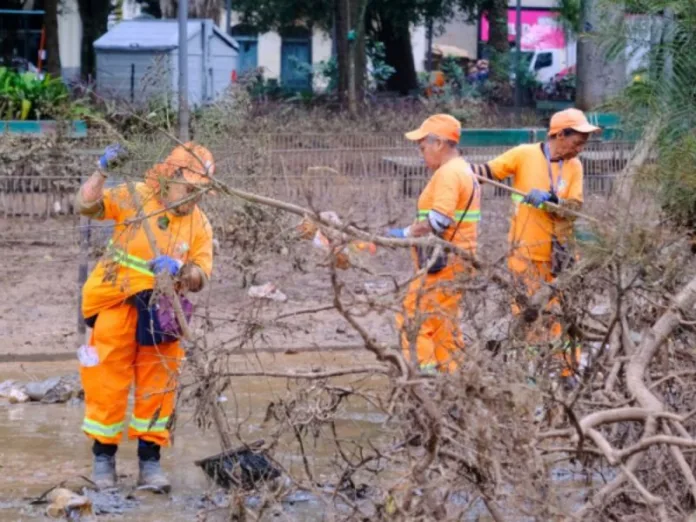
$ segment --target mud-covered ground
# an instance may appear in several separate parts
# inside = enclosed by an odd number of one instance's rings
[[[84,341],[77,336],[79,286],[78,281],[79,256],[77,218],[53,220],[0,219],[0,333],[0,361],[19,360],[40,360],[69,357]],[[330,306],[333,298],[328,269],[321,266],[322,256],[306,241],[295,241],[288,232],[287,248],[254,252],[255,284],[272,283],[287,296],[287,301],[266,303],[248,297],[239,263],[240,253],[223,240],[215,259],[214,275],[207,291],[196,296],[201,314],[205,309],[212,328],[210,342],[226,341],[238,335],[242,318],[261,315],[268,319],[298,311]],[[334,310],[288,317],[255,341],[255,349],[321,348],[359,346],[358,334],[351,331]],[[353,270],[340,272],[350,290],[356,293],[388,291],[391,277],[404,281],[412,269],[408,251],[379,249],[375,256],[363,255],[360,260],[372,271],[372,275]],[[492,259],[504,253],[508,201],[493,201],[483,207],[479,251],[482,256]],[[363,317],[367,328],[381,340],[388,341],[395,336],[392,313]],[[88,266],[93,267],[95,259],[93,255]],[[409,223],[405,215],[401,221]]]
[[[89,477],[91,462],[90,443],[80,430],[83,412],[82,402],[48,405],[36,403],[11,404],[0,398],[0,521],[42,520],[46,505],[32,505],[31,501],[58,484],[77,489],[87,485],[82,476]],[[192,422],[192,408],[180,406],[174,446],[163,450],[163,466],[172,479],[173,491],[168,497],[134,489],[137,475],[136,445],[134,441],[124,441],[118,453],[119,490],[112,494],[90,495],[100,520],[173,521],[191,521],[205,513],[211,521],[224,519],[226,498],[194,464],[195,460],[219,453],[221,447],[214,431],[201,432]],[[282,379],[237,378],[233,389],[225,392],[228,417],[240,423],[240,434],[248,443],[264,437],[263,418],[268,402],[284,397],[286,386]],[[330,368],[339,368],[355,363],[353,354],[315,353],[290,355],[260,354],[252,361],[243,355],[232,360],[238,370],[283,370],[290,366],[300,371],[309,371],[318,364]],[[72,373],[77,365],[68,361],[47,363],[0,363],[0,382],[9,379],[24,381]],[[337,429],[341,436],[353,440],[377,437],[380,418],[364,407],[355,410],[347,409],[338,414]],[[316,498],[298,493],[289,497],[284,505],[279,506],[290,520],[319,520],[322,510]],[[290,439],[281,442],[273,457],[286,469],[301,474],[300,463],[294,453],[287,449]],[[319,472],[330,470],[330,441],[320,442],[312,451],[312,464]],[[380,386],[380,379],[360,377],[338,380],[357,387]]]
[[[264,302],[249,298],[238,263],[240,254],[223,241],[216,256],[214,276],[208,291],[198,296],[199,314],[194,327],[207,331],[208,346],[224,344],[237,352],[227,366],[237,371],[264,369],[270,371],[329,369],[375,363],[374,357],[362,348],[361,339],[334,310],[312,311],[332,304],[333,295],[327,268],[321,266],[321,257],[308,242],[296,242],[257,257],[255,283],[271,282],[288,297],[285,302]],[[84,341],[77,335],[77,321],[79,249],[75,218],[66,218],[58,221],[0,219],[0,382],[10,378],[25,381],[77,372],[76,350]],[[47,405],[33,403],[12,405],[0,399],[0,510],[0,520],[39,520],[45,506],[31,506],[28,501],[61,482],[79,486],[82,475],[89,476],[91,459],[89,443],[79,429],[83,412],[82,403]],[[165,453],[163,465],[172,475],[174,493],[170,498],[132,491],[138,469],[133,441],[124,442],[120,451],[121,496],[115,499],[95,498],[95,505],[103,511],[102,520],[185,521],[206,513],[209,521],[222,512],[206,495],[215,496],[215,489],[192,461],[219,452],[219,444],[213,431],[202,434],[191,420],[193,412],[183,407],[177,429],[176,445]],[[228,413],[243,423],[240,432],[247,441],[263,437],[262,419],[269,403],[286,393],[287,380],[261,377],[235,379],[233,389],[226,391]],[[374,257],[361,257],[372,274],[352,270],[340,273],[347,288],[356,294],[384,291],[392,277],[404,281],[412,269],[407,251],[379,250]],[[508,201],[484,202],[478,254],[491,261],[505,254]],[[380,437],[381,415],[362,406],[340,412],[339,435],[347,439]],[[397,344],[391,309],[360,316],[361,323],[380,341]],[[319,520],[324,509],[314,499],[298,497],[284,508],[285,520]],[[331,452],[320,446],[312,450],[317,468],[329,472]],[[295,452],[283,452],[282,444],[276,456],[287,468],[300,470],[301,462]],[[380,377],[341,378],[357,386],[380,386]],[[471,301],[483,298],[472,292]],[[248,336],[251,324],[256,335]]]

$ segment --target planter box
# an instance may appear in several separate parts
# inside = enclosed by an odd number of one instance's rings
[[[34,121],[0,120],[0,134],[27,135],[40,135],[54,133],[58,131],[59,127],[67,128],[67,135],[72,138],[83,138],[87,137],[87,127],[86,122],[79,120],[69,122],[60,122],[52,120]]]

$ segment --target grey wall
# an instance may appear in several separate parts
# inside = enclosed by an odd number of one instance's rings
[[[212,69],[213,92],[214,96],[218,96],[227,89],[231,82],[232,71],[238,70],[238,55],[236,51],[231,50],[227,44],[216,37],[212,37],[210,65]],[[229,56],[232,51],[235,56]]]
[[[105,51],[97,51],[97,87],[102,95],[113,96],[131,101],[131,77],[134,64],[134,102],[142,102],[154,95],[161,95],[170,90],[171,81],[171,53]]]

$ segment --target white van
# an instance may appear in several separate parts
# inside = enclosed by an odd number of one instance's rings
[[[551,81],[558,75],[567,71],[576,65],[576,44],[573,40],[565,48],[522,51],[522,59],[525,66],[536,78],[538,82],[545,84]]]

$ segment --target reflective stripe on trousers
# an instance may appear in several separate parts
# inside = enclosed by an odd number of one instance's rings
[[[103,424],[85,417],[83,421],[82,430],[87,433],[98,436],[107,437],[117,437],[122,433],[124,426],[124,422],[120,422],[109,425]]]
[[[130,428],[138,432],[162,432],[166,430],[167,424],[169,420],[169,417],[159,418],[152,424],[152,419],[141,419],[133,416],[130,423]]]

